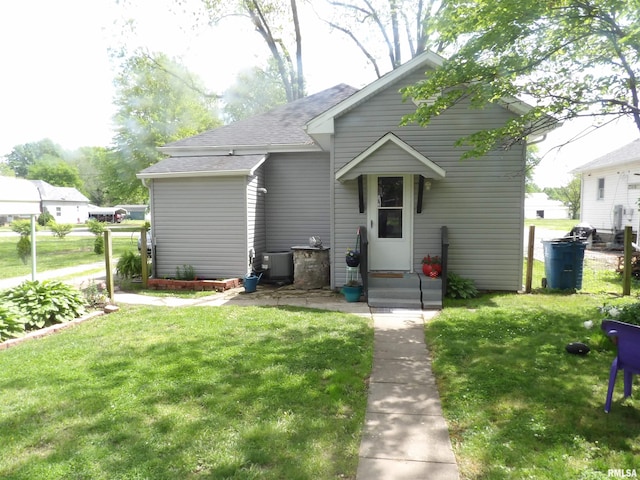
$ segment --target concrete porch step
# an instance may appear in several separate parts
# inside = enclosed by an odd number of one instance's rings
[[[395,288],[391,287],[385,288],[376,287],[372,288],[370,287],[368,291],[368,303],[371,307],[390,308],[422,309],[421,293],[419,288]]]
[[[442,280],[438,278],[434,279],[419,273],[410,274],[385,274],[379,275],[373,274],[368,277],[368,303],[371,307],[382,308],[428,309],[442,309]]]

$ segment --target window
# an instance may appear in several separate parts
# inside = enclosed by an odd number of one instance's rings
[[[600,200],[604,199],[605,178],[599,178],[598,180],[597,199]]]
[[[61,207],[56,207],[56,216],[59,217],[61,216]]]

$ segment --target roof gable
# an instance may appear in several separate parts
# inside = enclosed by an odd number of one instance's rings
[[[640,162],[640,139],[636,139],[636,140],[622,147],[615,150],[572,170],[571,173],[581,173],[593,170],[616,166],[637,161]]]
[[[435,53],[426,51],[414,58],[358,91],[343,101],[309,121],[306,126],[307,133],[326,150],[330,147],[331,137],[335,130],[334,120],[345,113],[354,108],[382,90],[415,72],[421,69],[425,70],[439,68],[443,63],[445,58]],[[517,115],[523,115],[533,108],[525,102],[513,97],[503,97],[496,102],[501,106]],[[538,131],[536,135],[540,136],[559,126],[558,122],[549,116],[549,128]]]
[[[442,179],[446,176],[446,171],[391,132],[389,132],[374,143],[339,170],[335,175],[336,180],[341,181],[353,180],[360,175],[368,172],[365,163],[370,159],[374,157],[376,153],[390,145],[397,147],[407,155],[415,160],[417,170],[413,173],[418,173],[429,178]],[[386,162],[385,173],[397,173],[396,169],[392,163]],[[377,173],[381,173],[379,169]]]

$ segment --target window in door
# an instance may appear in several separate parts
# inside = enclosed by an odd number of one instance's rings
[[[403,192],[404,188],[403,181],[403,177],[378,177],[378,238],[402,238],[402,234],[403,226],[402,222],[403,216]]]

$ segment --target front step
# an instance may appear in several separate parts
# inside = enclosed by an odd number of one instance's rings
[[[390,308],[422,309],[421,293],[419,288],[397,288],[393,287],[379,288],[375,288],[369,287],[368,294],[368,303],[370,307]]]
[[[430,278],[420,273],[392,275],[387,274],[379,275],[373,274],[368,277],[368,294],[367,298],[369,306],[379,308],[430,309],[442,309],[442,280]]]

